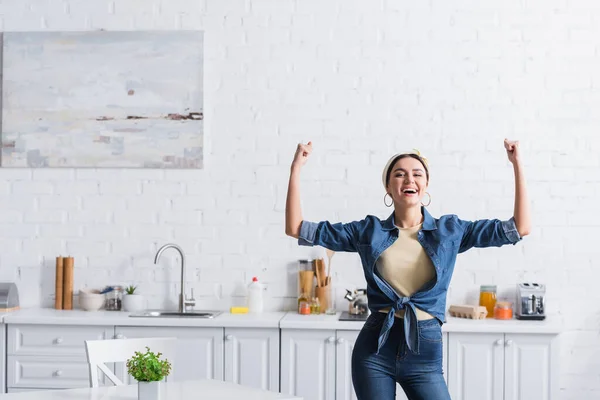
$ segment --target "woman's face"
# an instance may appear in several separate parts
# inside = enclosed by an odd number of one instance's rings
[[[418,160],[411,157],[404,157],[397,161],[392,168],[387,188],[389,193],[394,201],[394,204],[405,207],[420,206],[421,200],[427,189],[428,185],[428,181],[424,165]]]

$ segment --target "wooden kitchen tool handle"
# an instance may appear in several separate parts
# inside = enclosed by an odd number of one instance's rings
[[[320,264],[320,260],[316,259],[314,263],[315,271],[317,279],[317,287],[322,286],[321,283]]]

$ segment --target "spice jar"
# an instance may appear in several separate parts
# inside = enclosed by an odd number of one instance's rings
[[[299,306],[299,313],[303,315],[307,315],[311,314],[311,307],[308,301],[302,301]]]
[[[496,304],[496,285],[482,285],[480,288],[480,294],[479,305],[486,307],[487,313],[487,318],[494,318],[494,308]]]
[[[509,320],[513,318],[513,316],[512,303],[511,303],[507,301],[500,301],[496,303],[494,310],[494,317],[495,319],[504,320]]]
[[[105,309],[109,311],[121,311],[122,307],[123,292],[123,288],[120,286],[113,286],[111,290],[105,293]]]

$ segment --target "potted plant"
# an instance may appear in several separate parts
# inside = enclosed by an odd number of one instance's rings
[[[161,360],[162,353],[153,353],[147,346],[145,354],[137,350],[131,358],[127,360],[126,365],[129,373],[138,383],[138,400],[160,400],[160,384],[171,371],[171,363],[166,359]]]
[[[137,286],[131,285],[125,288],[126,294],[123,299],[123,307],[124,311],[132,312],[141,311],[145,308],[144,303],[144,297],[141,295],[136,293]]]

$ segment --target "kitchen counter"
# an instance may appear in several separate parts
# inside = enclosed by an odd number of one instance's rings
[[[559,317],[548,317],[543,321],[523,321],[515,319],[505,321],[492,319],[474,320],[447,316],[446,322],[442,327],[442,332],[461,332],[484,333],[525,333],[548,334],[556,334],[562,332],[562,325]],[[340,314],[332,315],[303,315],[293,312],[288,312],[280,322],[280,328],[285,329],[320,329],[343,330],[360,330],[365,322],[347,321],[338,321]]]
[[[286,312],[265,312],[261,314],[232,314],[228,312],[224,312],[214,318],[206,318],[184,317],[177,318],[155,317],[129,317],[130,313],[114,311],[101,311],[91,312],[80,310],[61,310],[37,308],[19,310],[3,316],[2,321],[7,324],[36,324],[59,325],[85,325],[146,326],[187,327],[214,327],[237,328],[279,328],[279,322],[285,316]]]
[[[213,327],[236,328],[267,328],[342,330],[359,331],[365,322],[353,321],[339,321],[340,311],[335,315],[301,315],[296,312],[265,312],[261,314],[233,314],[225,312],[211,319],[189,317],[173,318],[141,317],[129,317],[129,313],[125,312],[104,311],[90,312],[79,310],[63,310],[32,308],[12,312],[2,316],[2,322],[9,324],[83,325],[92,326],[154,326],[177,327]],[[448,316],[447,321],[441,329],[445,332],[500,333],[521,333],[556,334],[562,331],[561,317],[555,316],[547,317],[545,321],[497,320],[493,319],[473,320]]]

